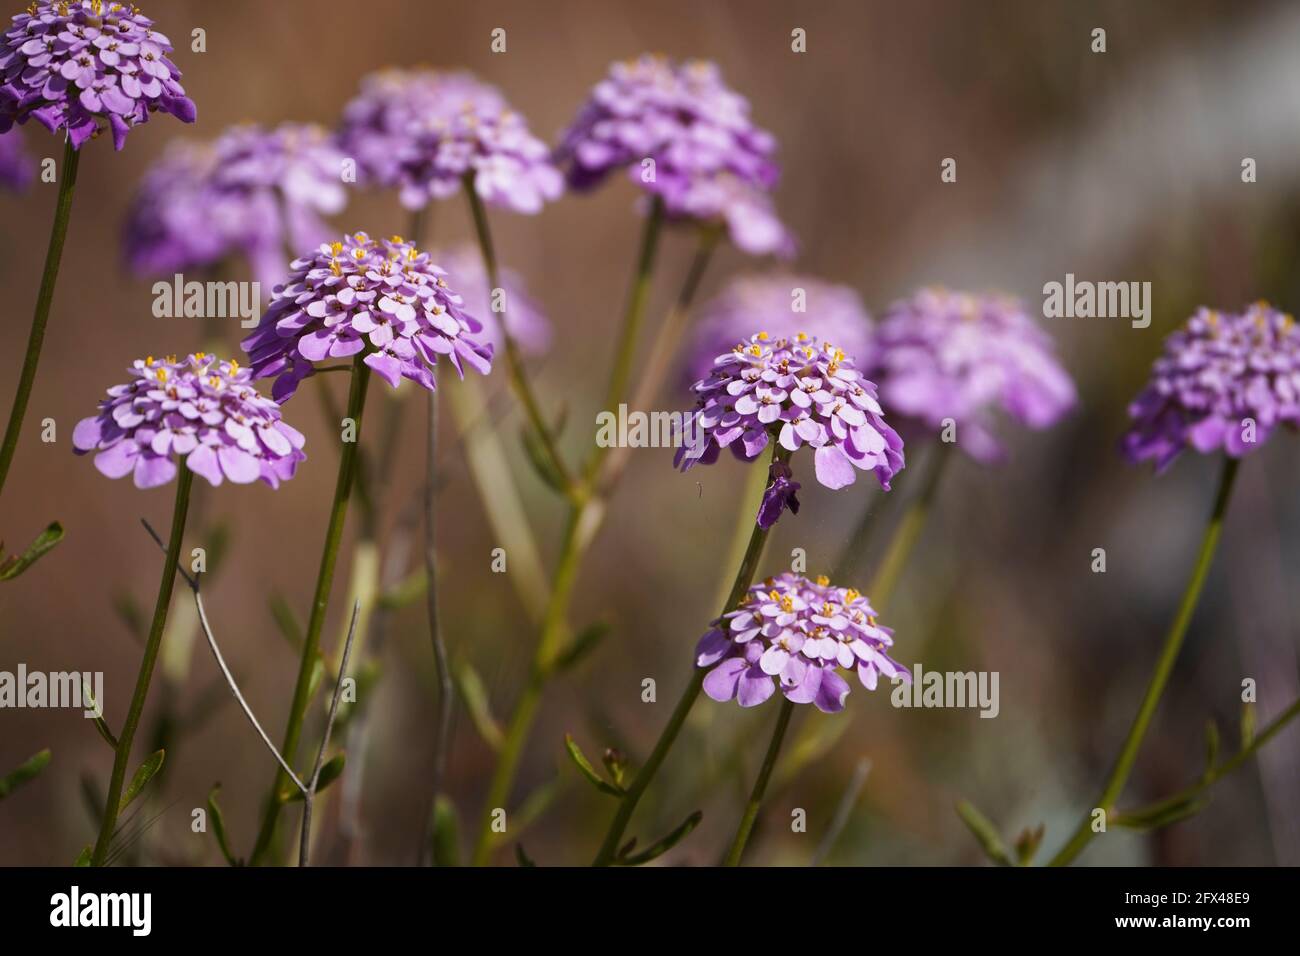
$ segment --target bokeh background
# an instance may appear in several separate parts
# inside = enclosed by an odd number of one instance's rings
[[[713,59],[781,144],[780,212],[801,239],[797,270],[853,286],[875,315],[922,283],[1014,292],[1038,309],[1043,282],[1077,277],[1154,283],[1154,323],[1142,331],[1119,319],[1059,319],[1046,322],[1082,395],[1077,413],[1048,433],[1008,431],[1012,459],[999,469],[958,462],[891,608],[899,659],[939,670],[998,670],[1002,712],[893,709],[886,693],[856,690],[837,721],[801,714],[751,852],[751,863],[974,864],[983,858],[952,809],[967,797],[1009,836],[1043,822],[1051,852],[1095,794],[1126,729],[1187,576],[1215,483],[1216,463],[1186,455],[1162,478],[1122,463],[1115,442],[1162,338],[1200,303],[1235,309],[1261,296],[1292,310],[1300,299],[1300,8],[1283,3],[673,2],[165,2],[146,8],[172,40],[200,121],[190,129],[160,115],[116,154],[105,140],[87,148],[40,378],[0,516],[0,535],[14,547],[57,517],[69,534],[35,569],[0,589],[0,669],[105,671],[108,722],[120,726],[142,650],[132,616],[151,607],[161,559],[138,519],[166,528],[172,495],[108,481],[70,451],[71,430],[134,357],[200,348],[198,320],[153,318],[150,284],[123,269],[119,234],[136,181],[172,137],[211,138],[236,121],[334,123],[365,73],[390,64],[469,68],[501,88],[539,135],[553,141],[610,62],[646,51]],[[613,809],[563,757],[562,734],[572,732],[593,757],[610,744],[643,759],[687,677],[692,651],[726,583],[744,473],[735,461],[678,476],[666,450],[637,450],[579,582],[572,625],[608,620],[613,632],[593,655],[551,687],[509,806],[542,808],[519,838],[542,865],[587,861]],[[1260,726],[1297,696],[1300,447],[1284,433],[1244,466],[1219,557],[1177,669],[1126,793],[1131,806],[1187,785],[1201,772],[1207,718],[1235,743],[1243,677],[1258,681]],[[282,728],[298,660],[269,610],[274,598],[305,619],[335,473],[334,430],[306,395],[291,417],[307,434],[309,461],[283,490],[226,486],[204,499],[186,541],[222,552],[204,591],[227,657],[273,738]],[[568,196],[536,217],[492,216],[504,261],[522,275],[558,329],[552,351],[532,364],[544,403],[570,411],[563,447],[574,456],[589,447],[640,227],[633,188],[622,179],[590,196]],[[342,731],[351,769],[321,814],[318,861],[408,864],[415,860],[429,794],[436,684],[421,601],[393,610],[367,642],[363,719]],[[137,753],[162,738],[168,762],[145,815],[156,821],[126,859],[171,864],[220,863],[213,839],[189,827],[215,781],[236,852],[247,853],[274,765],[221,685],[181,590]],[[493,538],[451,427],[443,427],[440,501],[443,623],[454,655],[476,667],[499,719],[522,686],[535,637],[508,579],[489,570]],[[1300,864],[1300,732],[1294,726],[1214,791],[1213,803],[1193,819],[1150,836],[1114,831],[1089,847],[1086,864]],[[0,769],[50,746],[51,767],[0,805],[0,863],[68,864],[95,833],[86,798],[105,787],[112,755],[78,711],[0,711]],[[715,863],[730,837],[775,715],[775,705],[745,712],[703,700],[632,826],[644,844],[698,807],[705,823],[664,862]],[[912,486],[903,477],[888,497],[864,481],[835,495],[806,481],[803,512],[780,522],[763,570],[776,571],[802,546],[812,573],[834,561],[865,510],[880,519],[853,583],[865,582]],[[0,195],[1,396],[11,396],[41,265],[55,188],[37,184],[24,196]],[[409,394],[378,514],[381,555],[398,580],[419,561],[410,525],[422,470],[424,402]],[[512,402],[493,408],[545,560],[552,561],[564,510],[520,454]],[[493,755],[458,708],[448,780],[467,828],[477,818]],[[391,195],[354,192],[337,228],[401,233],[406,218]],[[674,297],[692,250],[687,235],[668,237],[649,313],[657,324]],[[830,819],[865,758],[872,769],[839,840],[822,849]],[[704,280],[704,298],[735,274],[772,268],[725,248]],[[432,229],[440,241],[471,236],[462,202],[440,203]],[[325,641],[333,652],[341,635],[350,550],[340,568]],[[58,156],[59,143],[33,123],[23,134],[37,156]],[[56,419],[60,440],[42,445],[35,421]],[[508,53],[489,52],[492,28],[507,28]],[[808,833],[789,832],[792,808],[808,810]],[[942,158],[957,158],[958,182],[940,183]],[[789,51],[793,27],[807,29],[808,53]],[[642,678],[657,679],[658,704],[641,702]],[[1107,53],[1090,52],[1092,28],[1107,29]],[[207,30],[207,52],[189,51],[191,28]],[[1242,158],[1257,160],[1258,182],[1241,182]],[[674,384],[657,407],[690,404]],[[1089,569],[1095,547],[1107,549],[1107,573]],[[231,351],[241,333],[233,321],[222,332]]]

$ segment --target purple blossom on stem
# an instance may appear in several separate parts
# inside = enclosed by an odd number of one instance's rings
[[[498,90],[467,73],[445,73],[428,70],[385,70],[363,78],[361,93],[346,106],[338,135],[339,146],[356,160],[362,180],[371,184],[398,189],[403,206],[419,210],[432,199],[448,198],[462,189],[466,177],[471,178],[478,194],[487,204],[504,206],[520,213],[535,213],[563,192],[563,177],[552,164],[548,147],[531,133],[523,116],[511,109]]]
[[[711,374],[693,386],[700,399],[686,429],[687,439],[675,456],[675,464],[684,471],[698,463],[714,463],[724,447],[744,461],[754,461],[773,439],[787,452],[794,452],[806,444],[814,449],[816,479],[827,488],[838,489],[854,483],[857,469],[873,472],[886,491],[894,474],[904,467],[903,441],[885,421],[874,384],[862,376],[842,350],[805,333],[774,340],[764,331],[716,358]],[[783,484],[781,494],[793,493],[788,484]],[[765,511],[771,517],[771,508],[765,497]]]
[[[75,454],[95,453],[94,466],[105,476],[116,479],[131,473],[138,488],[152,488],[169,482],[177,475],[177,460],[215,486],[225,479],[242,484],[262,479],[274,488],[294,475],[298,462],[305,460],[303,435],[282,421],[279,405],[258,393],[252,385],[251,370],[202,352],[178,360],[174,358],[136,360],[130,370],[134,381],[110,388],[96,415],[79,421],[73,433]]]
[[[1220,451],[1237,459],[1263,444],[1279,424],[1300,425],[1300,330],[1291,316],[1259,301],[1238,315],[1201,308],[1183,327],[1166,338],[1162,355],[1155,361],[1150,381],[1128,408],[1133,424],[1121,443],[1124,454],[1132,464],[1154,459],[1157,471],[1164,471],[1187,446],[1204,455]]]
[[[107,127],[111,130],[116,150],[123,148],[129,130],[148,121],[150,113],[160,110],[188,123],[195,121],[195,107],[179,83],[180,72],[168,58],[173,49],[168,37],[152,29],[154,23],[135,8],[101,0],[35,0],[26,11],[13,17],[12,26],[0,36],[0,134],[33,117],[53,133],[65,131],[76,150]]]
[[[436,387],[433,371],[439,355],[444,356],[462,378],[465,364],[485,375],[491,368],[492,348],[477,339],[483,325],[463,308],[462,299],[447,286],[442,269],[412,243],[401,238],[375,239],[357,232],[293,262],[288,282],[277,289],[257,328],[240,345],[250,356],[254,378],[277,376],[272,395],[281,403],[291,396],[301,380],[314,374],[317,363],[364,353],[364,363],[395,388],[404,377],[431,391]]]
[[[592,189],[616,170],[627,169],[629,177],[650,195],[661,199],[668,219],[725,225],[735,245],[749,254],[793,255],[794,241],[776,214],[770,196],[779,176],[773,136],[752,123],[748,101],[725,85],[717,65],[702,60],[675,64],[665,58],[647,55],[635,60],[616,63],[594,88],[558,147],[557,159],[566,166],[569,185],[578,190]]]
[[[813,580],[788,572],[752,586],[740,606],[717,620],[696,646],[696,665],[711,669],[703,681],[703,692],[720,703],[736,699],[742,708],[755,706],[770,698],[778,687],[789,702],[811,704],[826,713],[841,711],[851,688],[838,669],[854,670],[865,689],[876,690],[880,676],[911,682],[911,674],[886,653],[893,643],[893,630],[880,625],[868,600],[855,590],[833,586],[825,576]]]
[[[793,479],[793,473],[788,464],[780,460],[775,460],[769,468],[769,483],[765,490],[757,517],[757,525],[764,530],[770,529],[778,520],[785,509],[796,515],[801,507],[796,495],[801,485]]]
[[[36,167],[35,161],[25,150],[22,136],[18,130],[11,130],[6,133],[0,133],[0,186],[16,192],[24,191],[34,178]]]
[[[307,124],[286,123],[269,130],[248,124],[230,128],[210,144],[172,143],[161,159],[148,169],[133,200],[125,231],[126,255],[135,272],[147,277],[190,269],[215,267],[235,254],[249,258],[254,275],[268,290],[283,274],[284,247],[307,248],[326,240],[331,232],[320,216],[336,214],[346,206],[347,194],[339,176],[343,157],[323,128]]]
[[[549,349],[552,338],[551,324],[539,305],[530,297],[522,278],[511,270],[502,268],[499,278],[500,287],[504,293],[505,307],[502,313],[507,331],[525,355],[542,355]],[[464,310],[474,316],[485,316],[493,311],[488,294],[488,281],[480,252],[471,244],[459,244],[455,246],[431,250],[431,257],[450,275],[454,276],[462,297]],[[500,333],[500,323],[486,320],[479,340],[494,347],[494,353],[504,346]]]
[[[772,337],[790,339],[803,331],[823,341],[835,341],[860,368],[868,367],[873,323],[857,292],[851,288],[805,275],[776,273],[769,275],[750,275],[732,279],[721,292],[698,310],[693,338],[686,350],[687,369],[691,382],[708,376],[716,356],[748,337],[755,328],[765,329]],[[795,311],[795,289],[802,290],[804,311]]]
[[[892,306],[876,332],[869,374],[879,384],[881,400],[911,441],[911,434],[934,436],[949,418],[957,424],[957,444],[977,461],[992,462],[1004,456],[1004,449],[993,433],[991,412],[998,407],[1024,425],[1037,429],[1049,427],[1075,405],[1077,398],[1074,384],[1055,357],[1052,339],[1037,326],[1017,300],[999,296],[969,294],[930,287]]]

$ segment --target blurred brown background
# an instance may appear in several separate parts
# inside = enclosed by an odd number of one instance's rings
[[[1043,283],[1065,277],[1154,282],[1154,324],[1140,331],[1121,320],[1059,319],[1048,325],[1081,392],[1081,409],[1050,433],[1012,435],[1012,461],[993,471],[963,462],[946,476],[941,503],[892,607],[899,659],[935,669],[1000,671],[1001,712],[893,710],[885,692],[851,694],[845,734],[770,796],[751,862],[807,863],[860,758],[874,764],[860,804],[828,860],[839,863],[976,863],[981,856],[951,806],[969,797],[1009,835],[1044,821],[1051,851],[1098,788],[1132,714],[1188,572],[1213,489],[1215,463],[1186,456],[1161,479],[1122,463],[1114,444],[1161,339],[1200,302],[1232,309],[1260,296],[1297,309],[1300,232],[1300,10],[1285,4],[1248,3],[524,2],[166,2],[144,7],[170,37],[200,121],[191,129],[159,115],[119,153],[96,141],[83,159],[68,244],[39,377],[0,518],[0,534],[13,548],[57,517],[69,536],[29,574],[0,588],[0,670],[104,670],[109,724],[120,725],[141,652],[114,606],[151,607],[161,559],[138,519],[166,528],[172,489],[141,492],[71,455],[70,431],[134,357],[199,348],[197,320],[152,318],[150,285],[122,269],[119,240],[124,208],[141,173],[173,137],[211,138],[235,121],[334,123],[364,74],[387,65],[466,67],[501,88],[540,136],[553,141],[611,61],[648,51],[713,59],[781,144],[780,210],[802,243],[795,269],[855,286],[874,315],[922,282],[1010,290],[1038,308]],[[612,811],[563,758],[562,733],[572,731],[592,756],[611,743],[644,758],[678,692],[724,576],[742,472],[734,461],[676,476],[666,451],[638,450],[580,582],[573,623],[609,619],[614,634],[579,670],[552,686],[511,806],[556,778],[565,788],[522,838],[539,863],[584,863]],[[1206,717],[1234,742],[1242,677],[1259,681],[1260,725],[1295,698],[1300,514],[1295,437],[1282,433],[1244,468],[1222,549],[1187,645],[1127,792],[1129,806],[1171,793],[1200,774]],[[308,462],[283,489],[223,487],[205,498],[205,520],[229,534],[223,563],[205,590],[218,635],[252,705],[278,740],[297,663],[266,608],[277,592],[305,619],[335,472],[334,443],[310,394],[286,415],[308,435]],[[502,252],[558,326],[557,347],[535,365],[544,401],[571,409],[565,447],[581,452],[601,393],[638,235],[634,190],[622,179],[590,196],[567,197],[536,217],[492,216]],[[190,833],[190,814],[217,780],[236,852],[247,853],[273,764],[227,695],[201,642],[179,660],[170,695],[160,673],[149,714],[206,712],[175,738],[150,814],[163,813],[134,856],[139,862],[218,863],[211,836]],[[396,613],[374,686],[351,858],[367,863],[412,863],[429,785],[435,683],[421,603]],[[1114,832],[1089,848],[1087,863],[1299,864],[1300,733],[1294,727],[1217,789],[1207,811],[1153,837]],[[448,642],[481,671],[499,716],[514,699],[535,641],[506,578],[488,571],[493,540],[449,430],[444,428],[441,585]],[[93,836],[82,780],[104,787],[112,756],[78,711],[0,711],[0,772],[48,745],[52,766],[0,806],[0,863],[68,864]],[[644,841],[701,807],[706,821],[668,860],[713,863],[731,832],[775,713],[704,702],[633,825]],[[7,328],[0,350],[0,396],[10,401],[42,260],[55,189],[36,184],[25,197],[0,196],[0,274]],[[811,573],[830,563],[865,508],[884,510],[878,546],[900,506],[863,482],[835,495],[806,481],[802,514],[779,525],[765,567],[776,571],[794,546],[808,549]],[[476,819],[492,756],[461,713],[449,773],[465,821]],[[423,409],[410,400],[383,519],[390,530],[421,479]],[[563,512],[514,448],[515,417],[500,422],[548,560]],[[357,192],[337,227],[400,233],[406,218],[391,195]],[[683,275],[691,243],[669,237],[650,314],[661,317]],[[433,228],[439,241],[470,235],[461,202],[440,203]],[[753,263],[728,248],[707,275],[704,296]],[[325,646],[334,648],[343,616],[346,556],[336,583]],[[344,859],[333,806],[321,839],[326,861]],[[32,123],[23,131],[31,152],[57,157],[56,140]],[[790,808],[809,810],[809,834],[788,833]],[[489,32],[505,26],[509,52],[489,53]],[[940,184],[942,158],[958,159],[958,183]],[[659,704],[641,703],[640,681],[658,679]],[[38,422],[56,419],[59,442],[40,444]],[[790,29],[807,29],[808,53],[790,53]],[[1094,547],[1107,548],[1108,574],[1090,573]],[[207,30],[207,53],[189,52],[191,28]],[[1092,28],[1107,29],[1107,53],[1090,52]],[[1245,156],[1258,161],[1259,182],[1240,182]],[[667,393],[661,407],[686,406],[685,394]],[[206,543],[193,522],[186,547]]]

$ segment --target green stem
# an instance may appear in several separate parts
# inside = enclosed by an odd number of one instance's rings
[[[101,866],[105,862],[115,830],[133,739],[140,722],[161,642],[173,589],[188,510],[193,474],[183,461],[179,465],[171,531],[152,621],[135,687],[124,724],[118,736],[108,793],[100,829],[92,857],[92,865]]]
[[[909,505],[891,539],[886,555],[872,580],[868,596],[873,607],[880,613],[884,610],[919,538],[933,505],[942,474],[950,455],[946,446],[940,444],[932,450],[924,485],[921,491]]]
[[[593,862],[593,866],[606,866],[613,863],[624,834],[637,805],[667,756],[699,695],[707,672],[705,668],[695,667],[692,672],[691,678],[650,755],[622,797],[614,819]],[[720,617],[736,608],[753,582],[770,529],[762,529],[755,521],[747,548]],[[773,461],[787,459],[790,454],[773,441]]]
[[[549,679],[554,660],[565,633],[568,607],[585,545],[581,528],[587,506],[579,505],[571,509],[566,526],[539,642],[535,650],[528,681],[512,713],[485,800],[471,865],[482,866],[489,861],[494,844],[493,815],[495,810],[504,809],[510,795],[520,760],[538,710],[545,685]]]
[[[80,154],[69,141],[65,145],[58,195],[40,286],[18,386],[0,452],[0,493],[2,493],[17,444],[36,375],[69,222]]]
[[[1226,458],[1213,509],[1204,534],[1197,559],[1174,620],[1168,633],[1140,706],[1102,793],[1094,805],[1109,814],[1122,791],[1135,762],[1142,742],[1177,659],[1183,640],[1195,611],[1218,544],[1239,463],[1238,459]],[[1069,865],[1094,837],[1091,812],[1085,812],[1070,839],[1050,862],[1051,866]]]
[[[543,417],[538,402],[527,377],[519,347],[507,327],[504,312],[494,312],[497,318],[501,338],[504,344],[508,376],[512,387],[524,410],[530,426],[538,437],[549,464],[560,479],[572,498],[575,484],[555,445],[552,430]],[[464,188],[474,223],[476,235],[488,282],[488,297],[490,303],[499,284],[499,269],[485,207],[471,180],[466,178]]]
[[[777,760],[795,705],[788,699],[783,699],[775,728],[762,764],[744,811],[736,834],[724,862],[724,866],[735,867],[739,865],[764,797],[768,783]]]
[[[346,415],[355,425],[353,440],[343,445],[334,495],[298,674],[281,751],[285,760],[292,764],[295,758],[307,709],[312,673],[320,653],[319,646],[351,494],[356,478],[363,414],[370,369],[363,363],[363,353],[355,357]],[[280,811],[286,801],[291,781],[282,769],[278,769],[264,812],[261,826],[250,860],[254,864],[259,863],[271,847]]]

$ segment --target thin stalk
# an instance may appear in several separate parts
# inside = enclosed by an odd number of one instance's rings
[[[92,856],[92,865],[102,866],[107,859],[117,820],[133,739],[141,719],[161,641],[172,593],[188,510],[193,474],[182,461],[178,468],[177,486],[169,542],[153,617],[134,691],[125,721],[118,735],[113,767],[99,833]]]
[[[884,610],[920,536],[933,505],[941,478],[948,460],[951,456],[945,445],[938,445],[932,450],[924,485],[921,491],[909,505],[892,537],[884,559],[872,580],[868,596],[874,608],[879,612]]]
[[[613,864],[624,834],[637,805],[673,746],[701,690],[707,672],[705,668],[694,667],[690,679],[649,757],[638,772],[622,797],[614,819],[593,862],[594,867]],[[749,543],[726,601],[719,617],[723,616],[736,608],[753,582],[770,530],[761,528],[755,521]],[[786,460],[790,454],[773,441],[773,460]],[[759,509],[755,502],[754,513]]]
[[[429,825],[437,799],[443,789],[454,698],[453,680],[445,640],[441,632],[438,602],[436,543],[437,432],[438,412],[437,393],[431,391],[428,395],[428,428],[426,458],[426,477],[423,497],[425,528],[424,559],[427,579],[426,602],[431,642],[440,691],[434,734],[434,748],[431,792],[425,826]],[[431,841],[421,839],[421,856]],[[445,862],[434,859],[435,866]]]
[[[346,416],[356,424],[352,442],[344,442],[306,636],[303,643],[300,665],[281,750],[286,760],[292,763],[295,758],[309,701],[311,675],[320,652],[319,646],[348,508],[356,476],[364,407],[370,370],[360,353],[354,360]],[[274,837],[279,814],[285,802],[284,793],[290,781],[281,768],[277,773],[267,800],[261,826],[250,860],[254,864],[259,863],[270,847]]]
[[[495,312],[506,357],[507,371],[511,385],[524,410],[530,426],[537,436],[549,464],[560,478],[563,485],[572,498],[574,486],[573,480],[555,445],[552,430],[543,417],[525,370],[522,355],[516,342],[507,327],[504,312]],[[488,296],[490,302],[499,284],[499,269],[485,207],[471,180],[466,178],[464,189],[471,211],[478,243],[488,282]]]
[[[745,808],[735,836],[724,861],[724,866],[735,867],[739,865],[762,803],[770,777],[775,766],[795,705],[788,699],[783,699],[775,728],[758,775]]]
[[[1109,816],[1122,792],[1178,656],[1182,643],[1195,611],[1218,544],[1239,463],[1238,459],[1226,457],[1213,508],[1203,536],[1198,556],[1175,617],[1165,640],[1139,709],[1100,796],[1093,806],[1102,808]],[[1093,838],[1091,811],[1085,812],[1070,839],[1049,863],[1050,866],[1062,866],[1071,863]]]
[[[17,389],[0,452],[0,493],[2,493],[17,444],[36,375],[69,223],[80,154],[68,140],[65,145],[55,212],[33,318]]]

